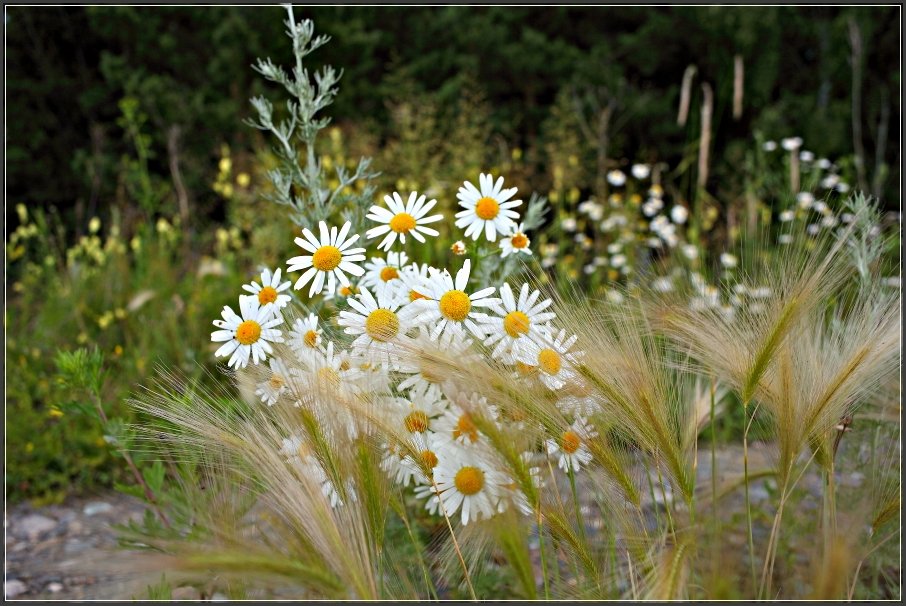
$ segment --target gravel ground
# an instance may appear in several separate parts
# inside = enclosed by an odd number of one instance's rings
[[[116,532],[111,525],[142,518],[146,505],[135,499],[115,492],[87,499],[71,499],[60,505],[35,508],[27,504],[18,504],[8,509],[5,520],[6,548],[6,568],[5,593],[7,599],[32,600],[44,599],[65,600],[143,599],[147,594],[148,579],[112,573],[108,563],[124,564],[139,554],[117,548]],[[720,483],[742,474],[742,448],[723,448],[718,457]],[[699,485],[710,482],[710,453],[700,453],[697,473]],[[750,469],[762,468],[770,463],[764,448],[752,445]],[[754,505],[762,504],[769,496],[762,482],[753,482],[750,490]],[[179,587],[174,592],[174,599],[202,599],[197,590],[189,587]],[[806,477],[804,482],[814,494],[819,494],[820,484],[817,477]],[[594,520],[590,520],[589,531],[595,532]],[[215,594],[212,599],[223,597]]]

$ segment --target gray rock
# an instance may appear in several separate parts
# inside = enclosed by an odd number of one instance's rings
[[[107,513],[113,510],[113,506],[111,504],[104,502],[97,501],[95,502],[91,502],[85,505],[83,512],[86,516],[92,516],[103,513]]]
[[[27,585],[21,581],[15,579],[4,582],[6,598],[11,599],[16,597],[28,591]]]
[[[57,523],[55,520],[38,514],[33,514],[25,517],[20,520],[16,528],[17,534],[31,539],[35,539],[39,536],[52,530],[56,527]]]
[[[172,601],[200,600],[200,596],[198,591],[196,588],[189,586],[182,586],[173,589],[171,593]]]
[[[46,590],[51,593],[58,593],[64,589],[63,584],[58,582],[52,582],[47,585]]]

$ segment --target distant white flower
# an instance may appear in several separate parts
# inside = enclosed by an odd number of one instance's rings
[[[575,231],[577,228],[577,223],[575,217],[565,217],[561,222],[561,226],[564,231],[571,232]]]
[[[781,141],[781,145],[785,151],[793,151],[798,149],[802,146],[803,142],[802,137],[792,137],[790,138],[785,138]]]
[[[291,281],[280,283],[281,269],[278,267],[272,275],[269,269],[264,269],[261,274],[261,285],[254,281],[249,284],[243,285],[243,289],[257,296],[258,300],[261,305],[265,305],[269,303],[273,303],[276,309],[281,309],[289,303],[290,297],[284,294],[278,294],[290,288]]]
[[[224,320],[213,320],[214,326],[220,329],[212,333],[211,338],[213,342],[225,342],[215,353],[215,357],[222,357],[232,354],[227,364],[232,367],[241,368],[247,366],[250,356],[255,364],[266,359],[267,355],[274,353],[270,342],[284,342],[280,332],[274,328],[285,320],[279,314],[275,315],[273,304],[261,306],[255,296],[239,295],[239,305],[241,316],[236,314],[229,306],[224,306],[221,314]]]
[[[517,188],[503,189],[503,177],[499,177],[495,184],[491,174],[480,174],[479,179],[480,190],[467,180],[457,193],[458,202],[464,209],[456,214],[456,227],[465,228],[465,236],[477,240],[480,234],[484,231],[486,239],[491,242],[495,241],[498,233],[505,233],[513,227],[519,214],[511,209],[523,204],[521,200],[509,200],[517,193]]]
[[[614,169],[608,172],[607,175],[607,179],[610,184],[615,186],[620,187],[624,185],[626,181],[626,175],[622,171]]]
[[[455,242],[450,248],[451,251],[454,255],[461,256],[466,254],[466,246],[464,242],[460,240]]]
[[[352,224],[347,221],[338,233],[336,225],[329,229],[322,220],[319,224],[320,230],[320,240],[308,228],[303,229],[303,238],[296,238],[295,243],[311,254],[294,257],[288,260],[288,271],[306,270],[295,284],[295,290],[300,289],[312,280],[309,297],[322,292],[326,283],[328,291],[334,292],[337,280],[344,286],[349,284],[345,271],[359,278],[365,270],[355,262],[365,261],[364,248],[349,248],[360,236],[356,235],[346,239]]]
[[[805,209],[809,209],[815,201],[814,195],[809,192],[800,192],[797,196],[797,202],[800,208]]]
[[[659,277],[652,282],[652,287],[655,291],[662,292],[671,292],[673,289],[673,285],[672,280],[668,277]]]
[[[685,257],[690,260],[694,260],[698,258],[699,254],[698,248],[692,244],[686,244],[681,249]]]
[[[610,259],[610,265],[615,268],[619,268],[625,265],[627,260],[626,256],[622,254],[613,255]]]
[[[722,253],[720,256],[720,261],[722,265],[726,268],[735,268],[738,264],[738,260],[736,256],[732,254],[728,253]]]
[[[850,190],[850,186],[846,183],[841,181],[836,185],[836,190],[840,193],[846,193]]]
[[[775,151],[777,148],[777,144],[774,140],[770,140],[763,143],[763,147],[764,151],[769,151],[767,152]]]
[[[779,220],[782,222],[788,222],[793,220],[795,216],[794,211],[790,210],[785,210],[779,214]]]
[[[676,205],[672,207],[670,214],[672,221],[677,224],[684,224],[688,218],[688,209],[684,206],[680,205]]]
[[[426,203],[427,196],[423,195],[419,197],[417,192],[412,191],[405,205],[398,191],[383,197],[388,209],[374,204],[369,210],[367,218],[382,224],[367,231],[366,238],[371,239],[387,234],[378,246],[379,249],[390,250],[398,236],[401,243],[405,244],[407,234],[419,242],[425,243],[424,235],[433,236],[439,236],[439,231],[424,225],[443,220],[443,214],[438,214],[427,217],[424,216],[436,205],[437,201],[433,199]]]
[[[662,211],[664,205],[662,199],[654,197],[647,200],[642,206],[643,214],[647,217],[651,217],[657,214],[661,209]]]
[[[639,180],[647,179],[650,174],[650,166],[646,164],[634,164],[631,168],[631,172],[634,177]]]
[[[831,168],[832,164],[827,158],[821,158],[817,161],[817,165],[819,169],[826,170],[830,168]]]
[[[781,244],[787,245],[792,243],[793,242],[793,238],[791,234],[782,234],[778,236],[778,242]]]
[[[802,150],[799,155],[800,160],[807,163],[811,163],[815,159],[815,155],[813,152],[806,150]]]

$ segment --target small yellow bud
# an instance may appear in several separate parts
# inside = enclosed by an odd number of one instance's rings
[[[242,188],[248,187],[250,183],[250,176],[246,173],[238,173],[236,180],[237,185]]]
[[[89,223],[89,232],[92,234],[96,234],[99,230],[101,226],[101,220],[97,217],[93,217]]]
[[[218,167],[221,173],[228,173],[231,169],[232,164],[231,163],[231,159],[227,157],[220,159]]]
[[[21,223],[25,223],[28,217],[27,208],[24,204],[20,203],[16,205],[16,209],[20,222]]]

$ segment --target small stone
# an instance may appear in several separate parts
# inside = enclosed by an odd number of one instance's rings
[[[56,527],[57,523],[55,520],[41,515],[34,514],[22,518],[18,525],[17,531],[20,536],[24,536],[30,539],[34,539]]]
[[[113,506],[109,503],[97,501],[99,502],[92,502],[85,505],[83,512],[86,516],[92,516],[103,513],[107,513],[113,510]]]
[[[198,590],[196,588],[189,586],[181,586],[172,590],[171,594],[172,600],[176,601],[197,600],[200,598]]]
[[[58,582],[52,582],[47,585],[46,590],[51,593],[58,593],[64,589],[63,584]]]
[[[15,579],[4,582],[6,598],[11,599],[16,597],[28,591],[27,585],[21,581]]]

